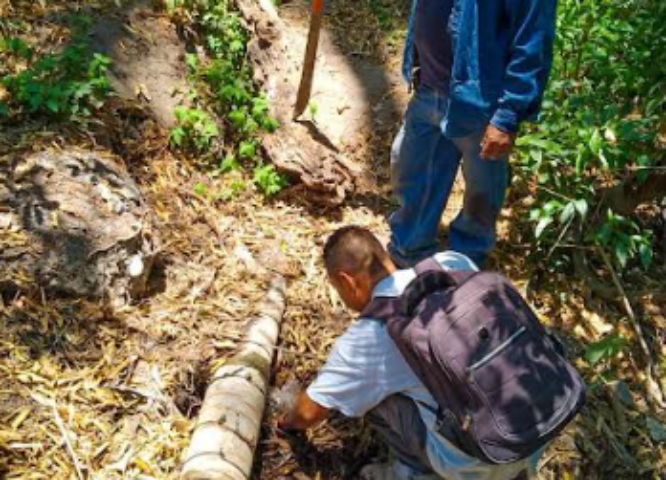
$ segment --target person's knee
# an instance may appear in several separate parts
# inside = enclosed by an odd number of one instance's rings
[[[501,209],[501,205],[497,205],[488,195],[481,193],[470,194],[468,199],[465,203],[465,213],[479,225],[484,228],[491,228],[493,227]]]

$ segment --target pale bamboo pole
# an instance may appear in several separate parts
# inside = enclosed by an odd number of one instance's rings
[[[249,478],[265,405],[272,360],[280,324],[285,307],[285,279],[278,275],[273,280],[256,316],[252,321],[235,355],[215,372],[207,389],[190,445],[185,454],[181,476],[182,480],[245,480]]]

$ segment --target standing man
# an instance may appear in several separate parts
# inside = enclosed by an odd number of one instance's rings
[[[403,76],[417,88],[404,117],[404,123],[392,147],[391,172],[393,188],[400,206],[389,219],[392,232],[389,250],[394,261],[402,266],[411,266],[437,251],[438,227],[461,161],[465,180],[464,206],[450,226],[448,248],[466,255],[482,266],[495,242],[497,220],[509,181],[508,157],[511,151],[521,122],[534,119],[539,111],[551,64],[557,0],[413,0],[404,56]]]

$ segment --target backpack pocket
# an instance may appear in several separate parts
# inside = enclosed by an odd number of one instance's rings
[[[567,365],[544,340],[543,335],[523,325],[496,348],[468,367],[469,386],[474,392],[473,396],[481,399],[488,418],[484,421],[492,421],[504,438],[527,442],[542,436],[559,423],[561,413],[567,411],[570,398],[570,386],[564,383],[571,377]]]

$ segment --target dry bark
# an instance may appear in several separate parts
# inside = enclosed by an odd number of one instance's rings
[[[262,146],[267,156],[279,170],[302,183],[306,187],[305,196],[314,202],[326,205],[339,205],[353,186],[352,176],[347,162],[315,127],[293,121],[293,117],[297,86],[299,81],[301,56],[299,62],[294,62],[294,56],[288,56],[285,26],[272,5],[266,0],[236,0],[246,27],[252,34],[252,38],[248,45],[248,56],[253,68],[255,82],[268,93],[271,103],[271,114],[280,122],[281,128],[275,133],[267,136],[263,141]]]
[[[24,157],[0,159],[0,287],[17,289],[33,289],[37,287],[47,291],[79,297],[107,299],[112,305],[122,304],[145,293],[148,278],[156,253],[156,241],[150,224],[147,207],[139,190],[117,158],[105,152],[65,149],[46,151]]]
[[[215,372],[207,389],[190,445],[185,455],[182,473],[183,480],[245,480],[249,478],[252,468],[254,452],[257,443],[266,400],[271,365],[279,328],[285,305],[285,279],[276,274],[255,319],[251,324],[235,356]]]

